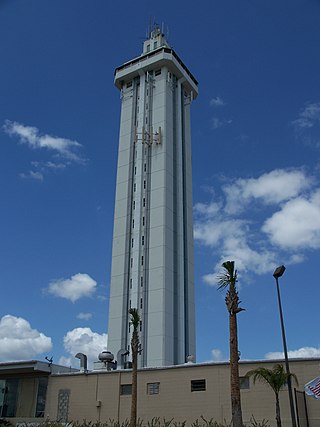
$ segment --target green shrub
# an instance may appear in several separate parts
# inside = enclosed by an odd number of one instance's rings
[[[13,427],[13,424],[8,421],[8,420],[4,418],[0,418],[0,427]]]
[[[46,421],[40,424],[39,427],[129,427],[130,423],[128,419],[121,422],[111,419],[105,422],[95,421],[96,422],[84,420],[81,422],[77,421],[73,422],[68,422],[67,424],[53,421]],[[174,418],[168,419],[158,417],[154,417],[145,423],[139,418],[137,421],[137,427],[187,427],[187,421],[175,421]],[[212,418],[208,420],[201,415],[200,418],[191,423],[190,427],[232,427],[232,422],[227,422],[226,420],[222,423],[216,421]],[[269,421],[264,419],[262,421],[258,422],[252,414],[250,420],[250,424],[246,427],[270,427]],[[0,427],[14,427],[9,421],[0,419]]]
[[[270,427],[269,420],[264,419],[260,422],[257,422],[254,416],[252,415],[250,419],[250,427]]]

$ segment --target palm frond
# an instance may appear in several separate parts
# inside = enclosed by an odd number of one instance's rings
[[[140,317],[139,312],[137,308],[131,308],[129,309],[130,319],[130,323],[133,327],[136,331],[139,326],[140,321]]]
[[[234,265],[234,261],[224,261],[222,265],[224,272],[217,276],[217,279],[218,289],[224,289],[230,285],[234,286],[237,281],[237,270],[235,270]]]
[[[289,377],[294,380],[298,384],[297,378],[295,374],[291,373],[288,375],[283,365],[281,364],[276,364],[272,369],[264,368],[258,368],[250,371],[246,373],[246,377],[252,377],[254,382],[259,381],[263,382],[267,384],[277,393],[287,384]]]

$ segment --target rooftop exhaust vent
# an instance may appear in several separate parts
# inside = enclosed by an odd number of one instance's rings
[[[74,357],[80,359],[80,371],[83,372],[87,372],[87,356],[85,354],[81,353],[77,353]]]

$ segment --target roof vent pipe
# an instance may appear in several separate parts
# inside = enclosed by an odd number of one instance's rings
[[[80,359],[80,371],[83,372],[87,372],[87,356],[85,354],[81,353],[77,353],[74,357]]]

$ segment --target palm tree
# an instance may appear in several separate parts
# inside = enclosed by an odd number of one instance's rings
[[[231,397],[232,419],[233,427],[243,427],[240,390],[239,375],[239,353],[238,349],[237,316],[237,313],[245,309],[239,307],[240,302],[236,288],[237,276],[237,271],[234,266],[234,261],[225,261],[222,265],[224,272],[217,277],[218,283],[218,289],[223,289],[228,288],[225,300],[229,315],[229,328],[230,350],[230,381]]]
[[[133,327],[131,342],[132,360],[132,389],[131,410],[130,423],[130,427],[136,427],[137,415],[137,361],[139,350],[139,337],[138,330],[140,322],[140,316],[137,308],[129,308],[130,319],[130,323]]]
[[[284,368],[282,364],[277,364],[271,369],[261,367],[247,372],[246,377],[253,377],[253,381],[254,383],[258,380],[263,382],[267,384],[271,387],[275,394],[276,402],[276,417],[277,427],[281,427],[280,407],[279,398],[279,393],[282,388],[287,384],[289,378],[295,380],[296,384],[298,384],[296,375],[292,373],[288,374]]]

